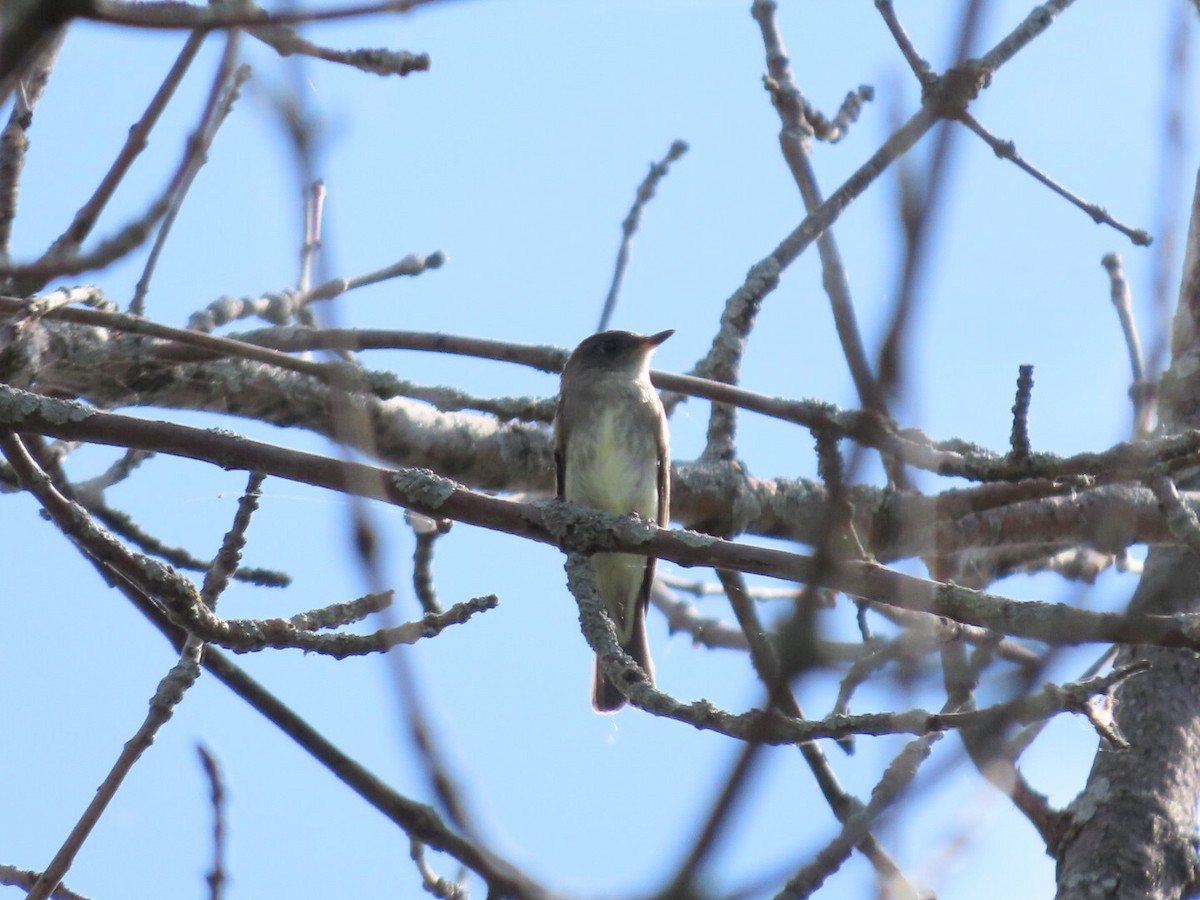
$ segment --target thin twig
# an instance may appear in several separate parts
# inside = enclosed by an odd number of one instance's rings
[[[880,350],[876,369],[884,396],[894,396],[900,389],[905,377],[901,367],[907,356],[905,352],[908,331],[915,318],[919,279],[926,255],[938,205],[949,188],[947,174],[955,131],[947,120],[937,132],[929,163],[911,204],[902,202],[900,210],[905,240],[905,253],[891,317]],[[959,28],[953,67],[923,86],[924,104],[933,106],[943,119],[960,118],[966,114],[967,105],[987,83],[990,76],[980,65],[969,60],[968,54],[980,25],[982,0],[971,0],[964,11]]]
[[[693,644],[707,647],[746,650],[749,646],[745,633],[741,630],[720,619],[701,617],[695,605],[677,596],[657,579],[649,601],[665,616],[669,635],[684,632],[691,637]]]
[[[41,876],[41,872],[19,869],[10,865],[0,864],[0,885],[17,887],[29,891]],[[85,896],[77,893],[60,884],[49,896],[54,900],[90,900]]]
[[[323,181],[316,179],[305,186],[303,208],[303,230],[300,255],[300,269],[297,281],[297,295],[289,307],[296,324],[307,327],[317,327],[317,321],[313,312],[301,298],[312,289],[313,269],[321,257],[326,191]],[[312,147],[316,127],[302,111],[299,102],[288,104],[279,100],[280,113],[292,112],[286,118],[291,143],[299,160],[302,176],[308,176],[313,170]],[[353,363],[353,353],[341,349],[331,354]]]
[[[628,263],[631,246],[645,207],[653,197],[659,183],[667,174],[671,164],[681,158],[688,151],[688,145],[683,140],[675,140],[662,160],[651,165],[650,170],[637,189],[634,203],[622,223],[622,237],[609,290],[605,300],[597,330],[602,331],[607,329],[615,309],[618,294]]]
[[[28,131],[32,122],[33,112],[43,93],[65,36],[65,29],[56,30],[52,27],[34,40],[44,45],[37,49],[29,43],[29,36],[12,35],[13,23],[5,21],[6,28],[0,34],[0,105],[7,94],[5,69],[14,62],[14,57],[37,53],[36,62],[20,84],[6,125],[0,136],[0,262],[7,262],[9,255],[13,222],[16,215],[21,175],[29,145]],[[30,4],[27,18],[38,20],[45,12],[45,5]],[[9,39],[16,37],[15,46],[9,46]],[[18,51],[9,55],[6,50]]]
[[[172,200],[180,184],[188,178],[195,162],[195,145],[190,140],[179,165],[164,191],[141,216],[128,224],[87,253],[56,254],[48,252],[31,263],[15,263],[0,261],[0,278],[11,278],[10,292],[25,294],[38,290],[52,277],[77,274],[104,267],[131,252],[147,240],[154,227],[170,209]]]
[[[443,614],[426,616],[422,620],[366,634],[316,635],[313,629],[339,625],[362,618],[366,612],[387,609],[391,594],[374,593],[350,604],[341,604],[304,614],[297,621],[281,619],[250,620],[222,619],[213,612],[211,603],[234,561],[255,500],[253,491],[261,476],[251,476],[250,489],[240,504],[238,517],[205,581],[202,592],[172,570],[158,562],[132,553],[96,524],[84,509],[47,483],[29,483],[21,468],[13,465],[27,489],[33,490],[69,538],[92,549],[109,567],[134,584],[151,586],[157,602],[168,616],[191,637],[242,652],[272,648],[296,648],[340,658],[385,651],[396,645],[434,636],[448,626],[463,623],[477,613],[494,608],[498,600],[492,595],[457,604]],[[25,453],[23,445],[12,445],[13,452]],[[2,445],[5,432],[0,432]]]
[[[710,349],[692,371],[705,378],[729,384],[737,384],[748,335],[753,328],[763,300],[778,286],[782,272],[823,233],[829,229],[844,210],[896,159],[903,155],[938,121],[939,115],[932,105],[926,105],[891,135],[877,151],[849,179],[814,210],[767,256],[751,267],[746,279],[726,301],[721,317],[720,326]],[[736,417],[728,405],[714,404],[707,431],[704,458],[714,460],[730,458],[735,448]]]
[[[1110,297],[1118,316],[1130,361],[1132,381],[1129,391],[1133,406],[1134,417],[1133,430],[1134,437],[1145,437],[1150,433],[1152,426],[1153,405],[1156,388],[1154,381],[1147,378],[1139,335],[1133,310],[1129,286],[1124,274],[1122,260],[1119,254],[1109,253],[1104,256],[1101,261],[1110,278]]]
[[[1059,14],[1071,5],[1076,0],[1049,0],[1033,7],[1024,20],[981,58],[980,62],[987,71],[994,72],[1009,61],[1021,50],[1053,24]]]
[[[333,8],[325,7],[308,10],[295,9],[270,13],[253,3],[241,2],[202,7],[165,0],[155,2],[126,2],[122,0],[91,0],[89,8],[80,13],[88,18],[109,23],[149,29],[223,29],[296,25],[314,22],[335,21],[393,13],[406,13],[419,7],[444,0],[390,0]]]
[[[801,193],[808,214],[822,206],[823,197],[812,166],[808,136],[815,131],[809,106],[794,79],[776,16],[777,3],[756,0],[751,9],[752,15],[758,23],[766,52],[769,75],[767,86],[781,122],[779,141],[784,158]],[[888,415],[885,397],[878,387],[867,356],[858,326],[846,271],[832,229],[826,229],[816,239],[823,272],[823,284],[828,295],[837,333],[862,406],[883,416]],[[885,458],[889,475],[900,488],[908,482],[902,468]]]
[[[836,144],[849,133],[849,127],[857,121],[865,104],[874,99],[874,88],[870,85],[864,84],[848,92],[838,110],[831,120],[805,101],[805,120],[811,128],[814,139]]]
[[[300,270],[297,282],[297,289],[302,295],[311,289],[313,268],[317,257],[322,247],[321,236],[326,191],[324,181],[318,180],[311,184],[305,194],[304,215],[304,236],[300,256]]]
[[[1010,797],[1013,803],[1038,830],[1048,848],[1056,846],[1067,818],[1051,809],[1048,800],[1030,787],[1014,764],[1015,754],[1006,753],[1003,746],[1003,737],[1006,729],[1021,722],[1009,716],[1015,704],[1027,702],[1033,697],[1028,695],[1009,702],[1008,706],[993,707],[990,713],[959,733],[970,758],[981,775]],[[957,641],[942,645],[941,655],[947,696],[945,708],[974,714],[975,700],[974,695],[978,682],[979,669],[968,660],[964,646]],[[1054,685],[1046,685],[1041,693],[1060,689]],[[1077,706],[1069,705],[1072,711],[1082,711]]]
[[[1152,242],[1152,237],[1145,230],[1132,228],[1114,219],[1104,208],[1085,200],[1058,183],[1017,154],[1015,143],[997,138],[989,132],[967,111],[958,118],[965,126],[986,142],[997,156],[1008,160],[1058,195],[1086,213],[1095,223],[1108,225],[1127,237],[1134,245],[1147,246]]]
[[[79,503],[107,527],[148,554],[159,557],[174,567],[194,571],[206,571],[213,561],[199,558],[182,548],[170,546],[144,530],[129,514],[112,508],[102,501],[95,503],[96,497],[84,494],[75,498]],[[265,587],[288,587],[293,579],[285,572],[255,567],[239,566],[232,576],[236,580]]]
[[[416,541],[414,552],[413,585],[416,596],[426,614],[437,614],[442,611],[438,600],[432,570],[434,544],[440,536],[449,532],[453,522],[448,519],[432,519],[407,510],[404,517],[413,530]]]
[[[942,636],[932,629],[908,629],[889,640],[876,639],[867,645],[867,650],[846,672],[840,683],[837,698],[832,708],[832,715],[843,715],[849,713],[849,702],[855,691],[872,675],[890,663],[899,662],[901,666],[913,668],[922,659],[941,644]],[[861,604],[860,609],[871,605]]]
[[[333,278],[303,290],[284,290],[266,293],[257,297],[242,297],[222,296],[190,316],[187,328],[207,333],[236,320],[256,316],[277,325],[289,325],[293,318],[300,319],[305,307],[312,302],[331,300],[351,290],[385,281],[400,276],[415,276],[443,265],[447,257],[440,250],[427,255],[409,254],[396,262],[374,271],[349,278]]]
[[[349,278],[334,278],[317,285],[297,299],[303,303],[333,299],[341,294],[351,290],[385,281],[400,276],[416,276],[426,271],[438,269],[446,263],[446,254],[439,250],[426,255],[416,254],[409,254],[392,264],[371,272]]]
[[[382,48],[361,48],[349,50],[336,50],[309,41],[292,28],[281,24],[266,25],[251,25],[246,27],[246,32],[271,47],[283,57],[299,54],[334,63],[346,65],[368,73],[383,76],[392,75],[405,76],[413,72],[429,70],[431,60],[427,54],[415,54],[407,51]]]
[[[1020,365],[1016,396],[1012,409],[1013,419],[1010,441],[1010,458],[1017,463],[1029,461],[1031,450],[1028,422],[1033,386],[1033,365]]]
[[[214,754],[202,744],[198,744],[196,748],[204,771],[210,786],[210,800],[213,818],[212,839],[212,866],[204,878],[209,887],[209,900],[221,900],[227,877],[225,873],[225,793],[222,774],[219,764]]]
[[[130,312],[139,316],[144,314],[145,297],[158,260],[185,197],[200,169],[207,160],[207,153],[221,125],[230,112],[242,85],[250,76],[250,67],[245,65],[235,68],[239,31],[230,31],[200,123],[188,140],[188,162],[167,200],[166,208],[154,242],[130,304]]]
[[[102,473],[89,479],[78,481],[73,484],[74,491],[80,496],[101,497],[104,492],[130,477],[135,469],[141,466],[143,462],[153,457],[153,454],[140,451],[126,451]]]
[[[777,896],[778,900],[794,900],[810,896],[839,868],[855,846],[868,834],[876,818],[894,804],[913,782],[921,765],[929,756],[933,745],[942,735],[934,734],[920,737],[908,743],[889,765],[873,790],[870,801],[843,822],[840,833],[808,863],[795,872]],[[932,896],[908,885],[883,880],[888,896],[922,898]]]
[[[932,84],[936,77],[932,65],[919,54],[895,13],[892,0],[875,0],[875,4],[898,47],[913,73],[924,88]]]
[[[124,145],[92,195],[77,211],[70,225],[52,244],[48,255],[55,256],[73,253],[80,247],[135,160],[148,144],[148,137],[200,49],[207,34],[203,32],[195,32],[190,35],[176,60],[158,88],[142,116],[130,129]]]
[[[452,882],[436,874],[425,858],[425,844],[413,838],[410,842],[410,857],[414,862],[421,876],[423,888],[433,896],[445,900],[468,900],[469,895],[465,886],[461,882]]]
[[[261,496],[261,486],[266,477],[261,473],[251,471],[245,490],[240,499],[232,527],[226,534],[219,550],[206,572],[199,598],[209,610],[214,610],[219,596],[225,590],[231,577],[238,567],[241,559],[241,552],[245,545],[246,533]]]

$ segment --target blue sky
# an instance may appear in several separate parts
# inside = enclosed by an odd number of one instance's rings
[[[437,331],[571,347],[596,326],[625,214],[645,170],[678,137],[690,143],[645,213],[613,325],[647,333],[677,329],[655,358],[658,369],[686,372],[707,349],[726,298],[804,214],[777,145],[778,120],[761,85],[764,51],[747,3],[670,0],[554,3],[516,0],[438,4],[410,16],[325,26],[307,33],[320,43],[428,51],[431,71],[387,80],[313,61],[281,63],[253,40],[242,45],[255,73],[187,199],[148,296],[148,314],[173,325],[221,295],[253,296],[293,285],[297,274],[300,187],[269,98],[292,87],[323,126],[317,167],[329,190],[323,271],[350,276],[414,253],[446,252],[442,269],[356,291],[336,303],[341,324]],[[600,718],[587,703],[590,662],[556,550],[460,526],[438,545],[437,588],[446,602],[496,592],[500,607],[410,652],[440,740],[486,842],[548,887],[581,896],[628,896],[662,883],[687,850],[739,748],[733,741],[632,712]],[[1062,454],[1105,447],[1129,434],[1128,365],[1100,257],[1122,253],[1147,347],[1161,337],[1154,274],[1165,264],[1170,305],[1179,261],[1097,225],[962,131],[958,134],[927,257],[898,416],[929,433],[1005,449],[1018,364],[1034,364],[1033,447]],[[208,857],[209,811],[195,743],[212,748],[229,780],[229,896],[419,896],[406,840],[385,820],[206,674],[158,737],[81,854],[66,883],[89,897],[152,897],[200,892]],[[72,550],[26,496],[5,496],[0,597],[9,624],[0,640],[0,691],[10,724],[0,742],[0,863],[44,867],[143,715],[146,701],[174,658],[168,646]],[[1178,3],[1079,2],[1005,68],[971,109],[982,123],[1053,177],[1133,227],[1185,229],[1195,155],[1195,121],[1185,118],[1177,189],[1164,197],[1163,102],[1171,30],[1182,20],[1194,55],[1195,24]],[[183,42],[183,36],[77,25],[35,118],[13,254],[28,260],[60,232],[98,180]],[[1048,895],[1054,872],[1031,827],[969,769],[953,736],[941,742],[909,800],[879,831],[905,870],[949,898]],[[832,114],[848,90],[869,82],[877,95],[843,143],[813,149],[820,185],[830,194],[919,103],[919,91],[871,3],[786,2],[779,15],[799,86],[816,106]],[[374,657],[340,662],[284,651],[237,660],[347,751],[412,798],[432,799],[402,729],[389,666]],[[351,598],[369,589],[349,553],[349,508],[344,498],[269,479],[250,536],[250,562],[288,570],[297,581],[286,593],[233,587],[221,603],[226,616],[283,615]],[[766,302],[748,348],[742,384],[762,393],[854,404],[853,390],[837,345],[814,251],[805,253]],[[835,823],[795,750],[768,753],[706,875],[718,895],[769,872],[788,873],[835,834]],[[165,540],[207,555],[228,527],[245,475],[158,458],[109,497]],[[875,351],[900,278],[896,171],[876,182],[835,225],[867,345]],[[96,233],[112,234],[163,188],[198,114],[221,48],[212,37]],[[652,615],[651,640],[663,689],[738,710],[762,701],[746,659],[693,647]],[[401,352],[371,354],[368,365],[489,395],[554,395],[554,377],[502,364]],[[1022,762],[1035,787],[1065,804],[1083,784],[1097,740],[1082,720],[1060,717]],[[756,477],[812,477],[816,470],[807,433],[745,414],[738,452]],[[958,4],[896,3],[916,45],[938,68],[951,58]],[[1013,597],[1118,605],[1134,587],[1133,576],[1106,575],[1091,593],[1051,578],[1009,579],[997,589]],[[412,538],[398,509],[373,510],[400,616],[417,615],[409,581]],[[840,778],[864,799],[901,740],[862,740],[853,759],[829,749]],[[224,427],[316,452],[335,452],[323,439],[239,421],[143,409],[140,414]],[[708,404],[692,400],[671,421],[675,458],[692,459],[701,451]],[[941,705],[938,691],[918,684],[902,696],[884,684],[861,691],[854,711]],[[1029,4],[992,0],[977,49],[990,47],[1029,12]],[[145,257],[138,254],[92,280],[124,307]],[[872,879],[857,856],[827,884],[825,897],[864,897]],[[837,679],[811,675],[797,690],[810,715],[829,710]],[[85,450],[70,465],[78,478],[96,473],[112,454]],[[1054,675],[1071,678],[1100,650],[1064,655]],[[853,628],[851,607],[843,604],[822,623],[834,635]],[[905,161],[919,174],[929,161],[928,136]],[[453,877],[456,865],[434,855],[438,873]],[[729,616],[721,600],[707,600],[705,612]]]

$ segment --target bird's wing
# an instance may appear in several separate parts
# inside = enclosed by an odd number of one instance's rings
[[[657,435],[657,456],[658,460],[657,481],[657,494],[658,504],[656,520],[661,527],[667,527],[669,520],[671,470],[668,429],[665,414],[659,416]]]
[[[554,457],[556,477],[556,497],[561,500],[565,500],[566,472],[566,455],[565,451],[566,443],[566,427],[562,415],[562,404],[560,399],[559,408],[556,414],[554,426]]]

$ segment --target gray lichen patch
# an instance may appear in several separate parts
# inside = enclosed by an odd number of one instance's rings
[[[537,504],[542,513],[543,521],[548,531],[567,549],[585,552],[610,551],[648,542],[654,538],[657,526],[653,522],[633,516],[620,516],[597,511],[572,502],[555,500]]]
[[[458,486],[453,480],[443,477],[428,469],[402,469],[396,471],[392,477],[393,484],[412,505],[424,510],[437,510],[453,495]]]
[[[672,532],[672,536],[688,546],[695,549],[702,549],[710,547],[717,543],[720,538],[698,532],[686,530],[676,530]]]
[[[47,398],[15,388],[0,385],[0,424],[14,427],[26,423],[31,416],[36,416],[48,423],[55,424],[84,421],[95,413],[93,409],[76,402]]]

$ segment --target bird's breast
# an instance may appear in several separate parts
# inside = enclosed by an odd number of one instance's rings
[[[657,485],[658,455],[657,433],[653,425],[628,407],[603,406],[593,410],[593,414],[576,424],[566,447],[566,473],[565,494],[567,499],[615,514],[635,513],[646,518],[656,519],[658,499]]]

